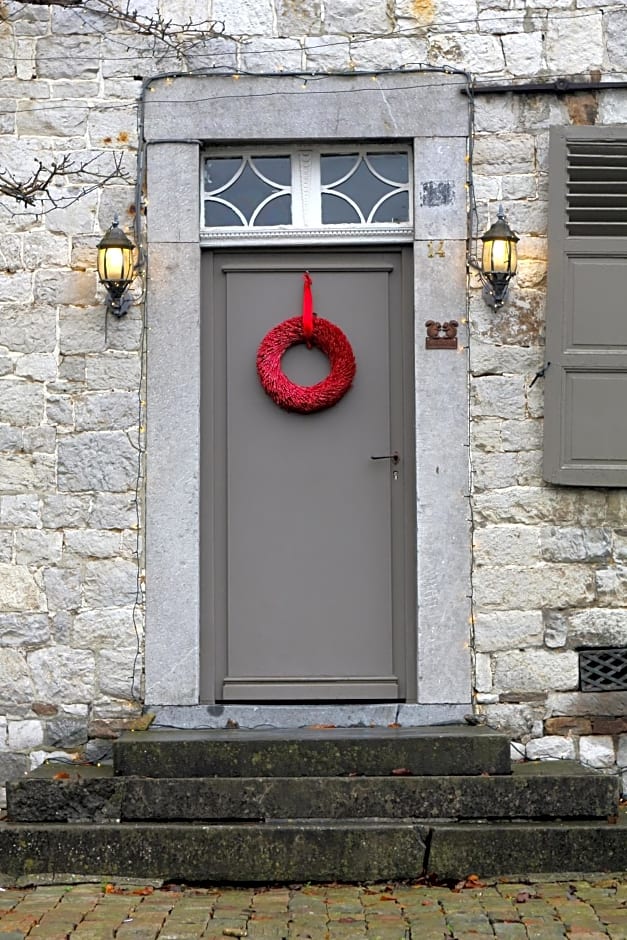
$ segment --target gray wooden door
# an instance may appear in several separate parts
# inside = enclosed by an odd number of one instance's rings
[[[413,392],[413,327],[409,313],[409,250],[319,251],[210,252],[205,255],[203,342],[202,591],[201,668],[205,701],[402,700],[415,694],[415,604]],[[312,274],[315,312],[340,326],[350,340],[358,365],[353,387],[335,407],[307,416],[279,409],[263,391],[254,368],[258,344],[272,326],[301,312],[303,271]],[[283,358],[284,372],[301,385],[315,384],[328,373],[328,361],[319,351],[299,345]],[[400,461],[370,459],[398,452]]]

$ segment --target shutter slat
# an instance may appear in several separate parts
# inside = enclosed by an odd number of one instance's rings
[[[616,208],[620,208],[627,203],[627,191],[622,193],[611,192],[599,193],[573,193],[568,196],[569,205],[572,210],[582,207],[595,208],[600,207],[609,209]]]
[[[571,219],[576,218],[602,221],[606,219],[612,222],[620,221],[624,215],[627,220],[626,210],[624,207],[610,206],[604,206],[600,204],[594,205],[587,204],[579,207],[571,207]]]
[[[582,183],[589,182],[596,185],[598,182],[606,183],[610,181],[615,181],[621,183],[627,181],[627,169],[607,167],[597,168],[569,168],[570,172],[570,181],[576,183]]]
[[[603,193],[624,192],[627,185],[627,181],[605,180],[601,181],[597,180],[581,180],[579,181],[571,181],[567,188],[567,193],[574,193],[578,192],[594,194],[596,192]]]
[[[569,201],[573,198],[578,197],[585,197],[590,200],[594,200],[598,198],[619,198],[627,195],[627,183],[619,184],[614,183],[610,184],[576,185],[571,185],[567,190],[567,197]]]
[[[569,236],[598,238],[611,237],[627,238],[627,144],[623,142],[602,140],[596,141],[577,142],[567,141],[566,184],[566,230]]]
[[[584,237],[589,237],[593,238],[598,237],[627,238],[627,224],[623,226],[612,226],[604,223],[595,227],[594,224],[584,223],[574,223],[568,226],[568,235],[579,238]]]

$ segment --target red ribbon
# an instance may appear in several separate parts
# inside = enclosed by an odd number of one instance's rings
[[[312,285],[312,280],[308,272],[303,275],[304,281],[302,315],[303,334],[309,348],[311,348],[311,342],[314,332],[314,322],[313,301],[311,285]]]

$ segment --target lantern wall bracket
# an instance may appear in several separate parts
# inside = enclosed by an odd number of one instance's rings
[[[477,272],[482,284],[482,298],[486,304],[496,310],[505,303],[508,294],[509,284],[511,278],[506,275],[502,275],[502,283],[500,278],[496,275],[492,275],[492,280],[488,280],[482,269],[480,264],[473,258],[469,258],[467,263],[470,268]]]
[[[111,314],[119,318],[125,316],[131,308],[133,301],[132,297],[126,292],[121,297],[117,298],[109,295],[107,298],[106,312]]]
[[[496,310],[503,305],[507,297],[510,282],[517,270],[517,257],[516,244],[519,240],[518,236],[512,231],[507,223],[503,207],[499,206],[496,220],[480,238],[483,243],[481,263],[472,257],[468,258],[467,265],[477,271],[483,286],[482,296],[486,304]],[[498,244],[499,250],[495,250]]]
[[[492,282],[484,282],[483,286],[482,295],[485,303],[496,310],[506,302],[508,291],[510,278],[506,275],[492,275]]]

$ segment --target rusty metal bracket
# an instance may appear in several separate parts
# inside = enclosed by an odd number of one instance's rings
[[[583,81],[561,78],[546,82],[512,83],[480,83],[461,88],[459,92],[472,96],[493,94],[504,94],[508,93],[517,94],[569,94],[577,92],[586,92],[618,90],[627,88],[627,81],[605,81],[597,80]]]

